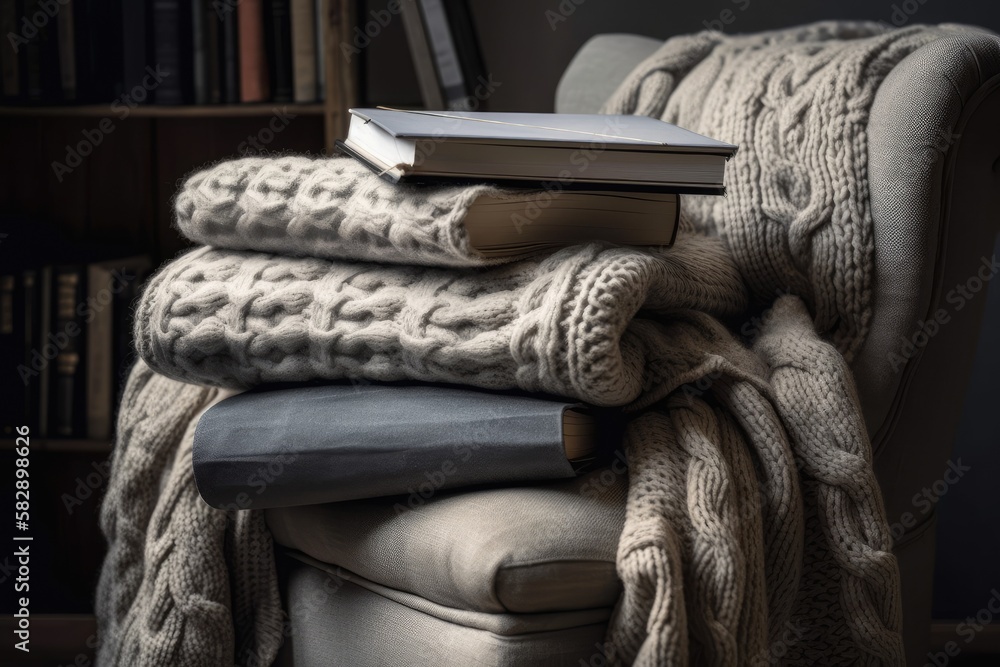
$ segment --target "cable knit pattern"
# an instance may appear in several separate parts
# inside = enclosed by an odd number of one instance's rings
[[[175,199],[176,223],[181,233],[197,243],[231,249],[248,249],[294,256],[371,260],[381,262],[445,266],[470,266],[502,263],[509,258],[483,258],[471,249],[462,220],[471,204],[483,194],[505,199],[507,191],[491,186],[429,187],[390,184],[351,158],[317,159],[301,156],[286,156],[275,158],[250,157],[222,162],[188,177]]]
[[[647,377],[648,352],[637,345],[628,327],[640,308],[653,312],[697,308],[718,316],[731,316],[743,311],[747,297],[734,267],[719,240],[687,235],[666,252],[647,252],[596,245],[572,247],[537,261],[526,261],[493,269],[460,273],[439,269],[285,258],[274,255],[201,248],[177,259],[150,281],[136,317],[136,343],[140,354],[156,371],[179,380],[239,388],[266,382],[363,377],[383,381],[410,379],[457,382],[496,389],[519,388],[581,397],[599,405],[620,405],[635,399],[653,377]]]
[[[779,293],[796,293],[806,300],[821,331],[829,334],[845,357],[852,358],[868,331],[871,316],[874,245],[867,170],[868,157],[867,122],[875,94],[888,72],[912,51],[958,28],[917,26],[888,32],[877,23],[828,22],[787,30],[730,38],[714,31],[670,39],[624,81],[602,110],[607,113],[650,115],[741,147],[726,170],[727,197],[685,197],[685,212],[695,226],[724,236],[754,297],[767,304]]]
[[[608,627],[607,662],[614,665],[903,665],[899,576],[871,458],[871,450],[846,361],[864,338],[871,312],[872,232],[867,188],[865,123],[874,93],[885,74],[908,53],[950,29],[917,27],[886,33],[876,24],[826,23],[743,38],[707,33],[670,40],[623,83],[607,111],[656,115],[742,146],[728,173],[729,198],[687,198],[696,233],[683,232],[673,249],[658,251],[588,245],[501,266],[457,269],[474,263],[453,219],[461,194],[376,193],[343,174],[344,161],[294,158],[240,160],[194,175],[177,198],[179,226],[190,237],[207,244],[166,265],[150,282],[137,311],[136,336],[142,364],[128,384],[103,525],[111,546],[99,594],[103,665],[244,664],[248,655],[267,665],[280,639],[269,545],[253,513],[225,521],[197,500],[190,474],[189,431],[216,391],[180,382],[242,388],[265,382],[320,379],[421,380],[547,392],[623,408],[631,415],[623,445],[629,464],[629,494],[616,565],[625,588]],[[770,306],[749,341],[735,337],[752,297]],[[379,215],[354,219],[331,201],[356,201],[367,201]],[[232,593],[219,583],[227,550]]]
[[[123,395],[109,485],[101,510],[101,527],[110,545],[98,586],[96,609],[99,622],[98,665],[256,666],[273,662],[281,641],[282,619],[270,535],[259,513],[235,512],[232,517],[207,505],[198,494],[193,477],[191,456],[194,428],[201,413],[221,398],[219,390],[179,383],[156,374],[140,361],[132,371]],[[229,547],[225,548],[222,540],[230,522],[235,522]],[[241,565],[231,577],[226,564],[234,559]]]

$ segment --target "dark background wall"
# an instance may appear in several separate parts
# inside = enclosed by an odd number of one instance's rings
[[[707,26],[728,33],[753,32],[828,19],[848,19],[882,21],[890,25],[955,22],[979,25],[1000,32],[1000,3],[996,0],[720,0],[688,1],[616,0],[468,0],[487,68],[501,84],[489,101],[491,111],[551,111],[555,87],[563,70],[579,47],[595,33],[627,32],[661,38],[705,30]],[[392,21],[373,41],[367,50],[369,102],[384,104],[419,104],[419,94],[408,55],[402,21]],[[367,13],[384,8],[388,0],[367,0]]]

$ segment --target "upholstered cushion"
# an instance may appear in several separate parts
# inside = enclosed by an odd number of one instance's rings
[[[277,542],[326,563],[341,566],[379,584],[417,595],[444,606],[490,613],[503,612],[531,613],[613,606],[621,589],[615,573],[616,546],[623,526],[626,482],[622,463],[614,468],[607,468],[564,482],[512,488],[486,489],[435,495],[426,500],[418,495],[267,510],[267,522]]]
[[[379,667],[402,664],[411,667],[449,667],[488,666],[551,667],[591,664],[591,658],[604,659],[599,653],[611,608],[529,615],[497,614],[456,610],[369,582],[348,572],[318,563],[307,564],[291,563],[284,586],[291,627],[295,630],[283,648],[277,665],[300,667]]]

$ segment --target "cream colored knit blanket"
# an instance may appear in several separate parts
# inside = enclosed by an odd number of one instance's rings
[[[150,283],[137,313],[136,330],[142,364],[129,381],[103,524],[111,544],[99,595],[103,664],[268,664],[282,639],[269,545],[258,514],[227,517],[199,501],[190,476],[190,426],[213,395],[197,383],[239,388],[267,381],[325,378],[414,379],[557,393],[602,405],[622,405],[635,414],[626,438],[630,491],[617,565],[625,590],[609,629],[609,661],[614,664],[902,664],[898,577],[864,426],[844,357],[857,347],[869,320],[872,241],[864,169],[866,113],[878,84],[895,62],[937,34],[921,28],[865,38],[876,26],[825,24],[783,33],[736,39],[714,34],[672,39],[624,84],[607,109],[679,116],[691,128],[742,145],[730,175],[728,199],[685,198],[694,226],[722,238],[684,233],[673,249],[645,251],[581,245],[535,260],[481,269],[394,266],[302,256],[310,246],[291,232],[303,215],[284,212],[305,188],[307,209],[324,200],[329,216],[309,214],[303,238],[337,246],[350,196],[315,174],[344,164],[293,158],[225,163],[192,179],[178,197],[179,225],[194,238],[241,249],[199,248],[165,267]],[[384,218],[388,227],[356,235],[325,258],[367,238],[391,258],[413,246],[416,263],[456,264],[432,258],[448,253],[465,263],[452,194],[441,211],[411,198],[405,216]],[[778,289],[799,294],[775,300],[748,342],[730,333],[747,327],[747,288],[758,301],[770,303]],[[248,215],[271,227],[264,249],[287,256],[253,252],[258,235],[237,233]],[[415,241],[396,230],[414,216],[443,225]],[[230,179],[231,189],[210,187],[211,216],[196,195],[211,180]],[[268,200],[271,213],[251,212],[257,198]]]

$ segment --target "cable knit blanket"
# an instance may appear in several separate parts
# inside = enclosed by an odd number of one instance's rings
[[[872,235],[865,169],[867,111],[882,78],[905,55],[947,30],[921,27],[885,33],[875,24],[827,24],[733,39],[713,32],[670,40],[632,74],[606,106],[607,111],[654,114],[742,146],[727,175],[729,198],[685,198],[688,229],[669,250],[641,250],[589,245],[503,266],[453,268],[481,263],[468,253],[459,224],[472,189],[398,195],[344,160],[246,159],[219,164],[188,179],[177,198],[178,227],[191,239],[208,244],[174,260],[150,282],[137,312],[136,335],[141,358],[127,386],[102,524],[110,544],[98,598],[102,665],[269,665],[283,637],[269,538],[259,513],[225,514],[202,503],[191,480],[191,427],[221,387],[241,388],[268,381],[349,378],[372,380],[413,379],[556,393],[633,412],[624,445],[629,465],[629,495],[617,566],[625,589],[609,628],[607,661],[615,665],[903,664],[898,574],[864,427],[846,360],[866,334],[871,305]],[[768,306],[760,320],[749,320],[751,303]]]

